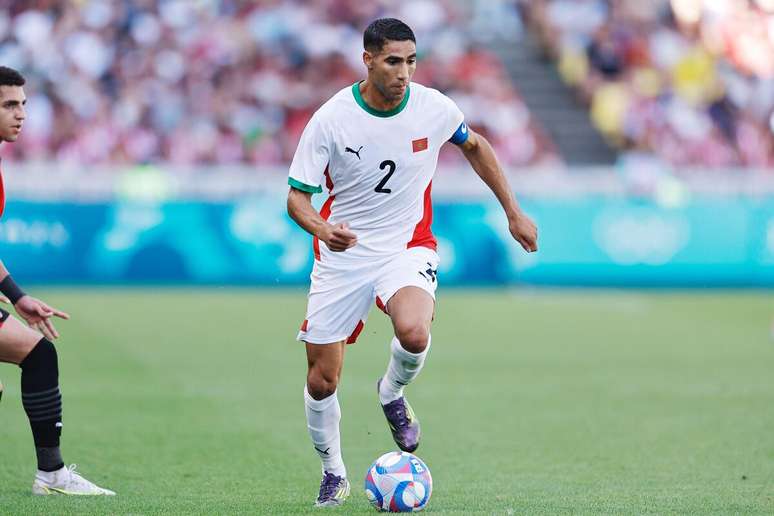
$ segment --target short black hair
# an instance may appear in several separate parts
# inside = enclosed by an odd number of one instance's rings
[[[416,44],[415,35],[410,27],[400,20],[393,18],[380,18],[372,22],[365,30],[363,40],[365,50],[379,52],[388,40],[393,41],[403,41],[410,40]]]
[[[0,66],[0,86],[23,86],[26,82],[25,78],[17,70],[4,66]]]

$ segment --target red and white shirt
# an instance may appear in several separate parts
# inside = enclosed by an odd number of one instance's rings
[[[2,166],[1,158],[0,161],[0,216],[1,218],[4,211],[5,205],[5,196],[3,180],[2,173],[2,169],[1,164]]]
[[[315,193],[327,189],[329,196],[320,213],[332,223],[346,222],[359,239],[356,246],[342,253],[351,258],[389,255],[411,247],[421,246],[436,249],[436,241],[430,230],[432,219],[431,186],[441,146],[462,126],[464,115],[451,99],[434,89],[412,82],[401,104],[391,111],[377,111],[364,103],[357,83],[340,91],[317,110],[305,128],[290,167],[289,185],[301,190]],[[324,244],[315,240],[315,254],[317,258],[329,252]]]

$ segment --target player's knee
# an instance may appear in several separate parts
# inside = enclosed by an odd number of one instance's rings
[[[338,381],[338,376],[335,374],[330,374],[318,369],[311,369],[307,377],[307,389],[311,397],[316,400],[321,400],[326,398],[333,394],[336,390]]]
[[[58,356],[54,344],[45,338],[41,338],[22,361],[18,364],[22,370],[32,370],[40,368],[44,368],[58,370]]]
[[[411,353],[421,353],[426,349],[429,341],[430,331],[427,325],[420,322],[416,322],[408,324],[396,326],[396,336],[405,350]]]

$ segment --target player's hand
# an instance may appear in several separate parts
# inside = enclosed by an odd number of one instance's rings
[[[0,294],[0,303],[9,304],[11,304],[10,299],[4,295]]]
[[[537,241],[538,237],[537,228],[533,221],[526,215],[520,212],[516,215],[509,218],[509,229],[514,239],[518,241],[527,252],[534,252],[538,250]]]
[[[50,319],[55,316],[66,320],[70,318],[68,314],[62,311],[52,307],[37,299],[27,295],[25,295],[16,302],[15,306],[15,310],[25,321],[29,326],[41,332],[48,340],[54,340],[60,336]]]
[[[340,223],[330,226],[325,236],[321,238],[332,252],[342,252],[356,245],[357,241],[357,237],[354,233],[350,231],[347,223]]]

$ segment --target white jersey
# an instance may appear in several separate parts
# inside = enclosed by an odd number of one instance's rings
[[[316,259],[323,260],[335,254],[346,255],[352,258],[388,255],[413,247],[436,248],[436,242],[430,230],[432,219],[431,184],[441,146],[459,129],[466,131],[463,114],[452,100],[438,91],[412,82],[401,104],[391,111],[376,111],[363,101],[357,83],[340,91],[317,110],[305,128],[290,167],[289,184],[295,188],[309,192],[321,192],[324,186],[330,195],[319,213],[332,223],[346,222],[359,239],[357,245],[343,253],[332,253],[315,238],[314,245]]]

